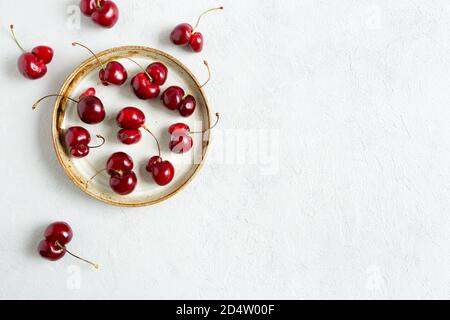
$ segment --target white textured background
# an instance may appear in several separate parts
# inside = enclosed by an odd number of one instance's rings
[[[448,1],[364,1],[360,0],[322,1],[273,0],[209,1],[117,0],[122,16],[114,30],[102,30],[83,17],[80,28],[72,28],[71,0],[12,1],[1,0],[0,101],[1,163],[0,203],[0,298],[398,298],[450,298],[450,5]],[[213,80],[207,89],[212,106],[224,116],[207,166],[187,189],[166,203],[147,208],[127,209],[109,207],[88,197],[72,185],[59,166],[51,146],[50,119],[52,102],[43,103],[39,112],[30,111],[34,99],[57,91],[66,77],[88,54],[69,45],[75,40],[88,44],[96,51],[119,45],[136,44],[160,48],[183,60],[200,78],[205,74],[201,59],[208,59],[214,70]],[[102,264],[99,272],[68,257],[55,264],[40,259],[35,248],[47,223],[64,219],[72,225],[76,235],[69,248]],[[15,23],[19,38],[25,47],[49,43],[57,53],[46,77],[35,82],[22,79],[15,68],[19,52],[7,31],[9,23]],[[193,21],[203,9],[222,4],[227,10],[206,17],[201,26],[207,41],[203,54],[196,55],[172,45],[167,41],[171,27],[180,22]]]

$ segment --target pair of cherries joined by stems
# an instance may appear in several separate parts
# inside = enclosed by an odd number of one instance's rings
[[[97,269],[99,268],[98,264],[92,262],[82,258],[70,252],[66,247],[68,243],[72,240],[73,236],[73,232],[70,225],[65,222],[56,222],[49,225],[46,229],[44,233],[44,240],[41,241],[38,246],[38,251],[41,256],[46,259],[51,261],[55,261],[59,260],[64,257],[66,253],[67,253],[78,259],[88,263]]]
[[[47,73],[47,65],[52,61],[54,54],[52,47],[42,45],[34,47],[31,52],[26,51],[20,44],[17,39],[14,30],[14,26],[10,24],[10,30],[14,40],[17,45],[22,52],[22,53],[18,59],[17,65],[20,72],[25,78],[33,80],[41,78]]]
[[[208,13],[212,11],[219,10],[223,10],[223,7],[219,7],[217,8],[213,8],[206,11],[201,14],[198,19],[196,24],[193,28],[192,25],[188,23],[183,23],[176,26],[173,30],[170,35],[170,39],[175,45],[184,46],[189,46],[194,52],[198,53],[202,51],[204,46],[204,38],[201,32],[196,31],[203,16]]]
[[[91,17],[92,21],[97,24],[103,27],[108,28],[112,28],[117,22],[119,18],[119,10],[117,6],[113,1],[109,0],[81,0],[79,5],[82,13],[86,16]]]

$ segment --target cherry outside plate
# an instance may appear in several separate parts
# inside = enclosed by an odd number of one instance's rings
[[[55,102],[52,123],[53,144],[59,161],[70,180],[78,187],[89,195],[108,204],[126,207],[148,206],[166,200],[181,190],[192,180],[202,167],[210,141],[210,132],[193,135],[194,145],[191,151],[183,155],[173,154],[169,148],[170,137],[166,130],[172,123],[185,122],[195,132],[209,129],[211,117],[206,96],[199,82],[186,66],[176,59],[164,52],[151,48],[136,46],[125,46],[106,50],[98,54],[103,64],[113,60],[120,61],[128,70],[128,81],[122,86],[103,86],[98,79],[99,66],[95,58],[91,57],[76,68],[66,80],[59,93],[62,97],[58,97]],[[130,80],[136,73],[141,72],[140,68],[125,58],[132,58],[145,68],[150,63],[158,61],[164,63],[169,69],[168,77],[165,85],[161,87],[161,92],[170,85],[179,85],[197,99],[197,109],[190,118],[182,118],[177,111],[172,111],[163,106],[159,98],[150,100],[140,100],[134,94],[130,85]],[[142,110],[146,116],[146,125],[160,141],[162,159],[171,161],[175,168],[175,177],[169,185],[162,187],[157,185],[150,174],[145,169],[147,162],[150,157],[158,154],[156,142],[147,132],[141,129],[143,137],[137,145],[126,146],[117,140],[118,127],[115,121],[117,113],[125,106],[133,106]],[[109,175],[105,172],[100,174],[87,185],[88,180],[99,171],[105,168],[107,160],[111,154],[119,151],[125,152],[133,158],[135,166],[134,170],[138,177],[138,185],[132,194],[125,196],[116,195],[109,187]],[[91,150],[90,154],[84,159],[71,158],[64,142],[64,131],[71,126],[82,126],[90,132],[92,138],[91,146],[99,142],[95,137],[97,133],[106,138],[106,144],[100,148]],[[77,99],[88,87],[94,87],[106,110],[106,118],[102,123],[95,125],[88,125],[79,120],[76,104],[65,97]]]

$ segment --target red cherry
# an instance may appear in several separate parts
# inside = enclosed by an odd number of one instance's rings
[[[80,9],[83,14],[87,16],[91,16],[95,9],[97,5],[97,0],[81,0],[80,3]],[[102,5],[104,1],[104,0],[100,0],[99,5]]]
[[[124,66],[120,63],[116,61],[111,61],[113,62],[109,62],[106,66],[105,69],[101,69],[99,72],[99,77],[103,84],[107,86],[107,85],[111,84],[115,85],[119,85],[119,86],[125,83],[128,77],[127,72],[127,71]]]
[[[135,94],[139,99],[146,100],[158,97],[160,90],[159,86],[151,82],[151,81],[148,76],[144,73],[138,73],[137,75],[132,78],[131,82],[132,88]]]
[[[19,43],[15,35],[14,26],[10,24],[10,30],[12,34],[13,38],[17,45],[21,50],[23,52],[19,58],[17,63],[19,71],[25,78],[30,79],[38,79],[44,76],[47,72],[47,68],[46,64],[50,63],[53,57],[53,51],[50,47],[46,46],[38,46],[33,49],[32,52],[27,52]]]
[[[98,63],[101,68],[99,72],[99,78],[103,85],[107,86],[111,84],[120,86],[125,83],[128,77],[127,71],[125,67],[119,62],[115,61],[108,62],[105,67],[97,55],[88,47],[78,42],[73,42],[71,46],[80,46],[84,48],[90,52],[94,56]]]
[[[65,245],[67,244],[72,240],[73,236],[73,232],[70,226],[65,222],[56,222],[51,224],[45,229],[44,236],[46,240],[50,242],[54,242],[58,241],[61,245]]]
[[[81,97],[90,96],[94,96],[96,95],[96,91],[95,88],[91,87],[87,89],[84,93],[80,95],[79,99],[83,98]]]
[[[150,158],[146,168],[147,172],[151,173],[155,181],[158,185],[163,186],[168,185],[173,179],[175,172],[174,166],[168,161],[163,161],[160,156],[155,156]]]
[[[149,74],[153,81],[152,82],[157,85],[160,86],[164,85],[166,81],[168,73],[168,71],[167,67],[163,64],[159,62],[156,62],[151,64],[146,68],[146,72]]]
[[[114,192],[115,192],[120,195],[127,195],[133,192],[137,184],[137,179],[136,174],[132,171],[121,174],[115,174],[111,175],[110,182],[110,186]]]
[[[95,5],[94,9],[91,15],[92,20],[97,24],[104,27],[108,28],[112,28],[117,22],[119,18],[119,10],[116,4],[113,1],[105,0],[98,4],[100,6]]]
[[[32,54],[34,54],[37,58],[37,59],[41,61],[45,64],[49,64],[52,61],[54,53],[52,48],[51,48],[47,46],[38,46],[32,49]]]
[[[127,154],[123,152],[117,152],[113,154],[112,154],[110,158],[108,159],[106,167],[107,172],[111,175],[126,173],[130,172],[133,169],[134,165],[132,158]]]
[[[65,246],[73,239],[73,233],[71,227],[67,223],[63,222],[56,222],[49,225],[46,229],[44,233],[45,239],[40,242],[38,246],[38,252],[42,257],[51,261],[55,261],[60,259],[64,256],[66,252],[74,257],[78,259],[86,262],[90,264],[96,268],[98,268],[98,265],[92,262],[75,255],[68,250]]]
[[[171,140],[169,146],[169,147],[172,152],[180,154],[185,153],[191,150],[193,146],[193,140],[190,134],[190,130],[189,126],[183,123],[177,123],[169,127],[168,131],[171,136]]]
[[[142,127],[145,123],[146,119],[144,113],[140,110],[138,108],[132,107],[126,107],[121,110],[118,114],[116,119],[117,123],[121,128],[126,129],[138,129]]]
[[[71,155],[77,158],[82,158],[88,155],[91,148],[99,148],[105,143],[105,139],[101,136],[97,134],[97,137],[103,140],[101,144],[97,146],[89,146],[91,139],[89,132],[85,129],[78,126],[68,128],[65,133],[65,141],[66,145],[70,151]]]
[[[204,39],[202,34],[199,32],[197,32],[192,34],[189,44],[192,50],[197,53],[201,52],[203,48],[204,43]]]
[[[186,23],[182,23],[182,24],[177,25],[172,32],[170,36],[171,41],[176,45],[186,45],[189,43],[193,29],[193,28],[190,24]]]
[[[118,140],[127,145],[130,145],[138,143],[141,140],[142,136],[141,131],[138,129],[121,129],[118,133]]]
[[[94,96],[83,96],[79,101],[77,105],[78,115],[82,121],[88,124],[97,124],[101,122],[105,119],[106,115],[105,109],[102,102],[98,97]]]
[[[177,110],[182,101],[185,94],[184,90],[180,87],[176,86],[170,86],[163,92],[161,98],[162,102],[167,108],[171,110]]]
[[[187,117],[191,116],[194,112],[196,108],[196,99],[191,95],[187,95],[182,101],[178,108],[178,110],[181,116],[186,117]]]
[[[91,137],[88,131],[82,127],[76,126],[74,127],[70,127],[70,128],[66,130],[65,137],[65,141],[67,146],[72,148],[81,145],[87,146],[90,142],[91,141]]]
[[[224,7],[219,7],[217,8],[213,8],[208,10],[204,12],[200,15],[194,28],[188,23],[184,23],[177,25],[171,33],[170,40],[176,45],[189,45],[194,52],[201,52],[203,48],[204,41],[203,36],[200,32],[194,32],[198,27],[201,20],[204,15],[212,11],[217,10],[222,10]]]
[[[47,73],[47,69],[46,65],[35,56],[31,53],[24,53],[19,57],[18,64],[18,68],[22,75],[26,78],[34,80],[43,77]]]
[[[66,251],[55,243],[56,242],[51,242],[46,240],[42,240],[39,244],[38,247],[38,251],[41,256],[42,257],[48,260],[52,261],[56,261],[60,259],[65,255]]]

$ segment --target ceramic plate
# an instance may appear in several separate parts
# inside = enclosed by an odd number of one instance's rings
[[[211,118],[207,100],[199,82],[189,70],[179,61],[166,53],[152,48],[133,46],[127,46],[110,49],[97,54],[103,64],[113,60],[121,62],[128,70],[128,81],[122,86],[103,86],[98,79],[99,66],[94,56],[81,64],[67,79],[61,89],[59,94],[63,96],[56,99],[53,113],[52,130],[54,147],[58,158],[66,174],[75,185],[89,195],[108,204],[127,207],[144,206],[151,205],[167,199],[177,193],[191,181],[202,166],[210,142],[210,131],[194,136],[194,148],[184,155],[173,154],[169,148],[170,137],[167,130],[170,125],[179,122],[185,122],[195,132],[209,129]],[[161,92],[170,85],[178,85],[197,99],[197,109],[190,118],[182,118],[177,111],[171,111],[164,107],[159,98],[150,100],[140,100],[134,94],[130,85],[131,78],[142,69],[126,58],[132,58],[144,67],[153,62],[163,62],[169,70],[168,78],[165,85],[161,87]],[[162,187],[157,185],[150,174],[145,169],[147,162],[150,157],[158,154],[156,143],[148,133],[142,130],[143,139],[137,145],[127,146],[117,140],[118,127],[115,121],[117,113],[125,106],[133,106],[142,110],[146,116],[146,125],[160,141],[162,158],[171,161],[175,168],[175,177],[168,186]],[[107,160],[111,154],[119,151],[125,152],[133,158],[135,166],[134,170],[138,177],[138,185],[132,194],[125,196],[116,195],[109,186],[109,175],[105,172],[100,174],[87,185],[88,180],[99,171],[105,168]],[[106,144],[100,148],[91,150],[87,158],[77,159],[70,156],[64,142],[64,131],[71,126],[82,126],[90,132],[92,138],[91,146],[99,142],[95,137],[98,133],[106,138]],[[106,110],[106,118],[102,123],[95,125],[88,125],[79,120],[76,104],[65,97],[78,98],[88,87],[94,87]]]

